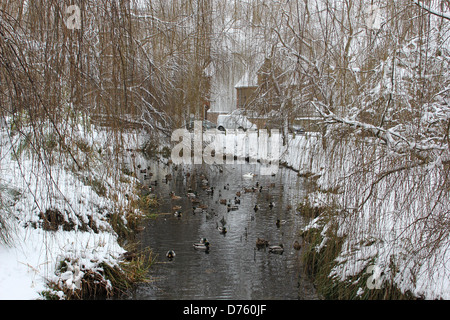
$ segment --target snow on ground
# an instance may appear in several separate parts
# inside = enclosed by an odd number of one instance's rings
[[[106,262],[111,265],[116,265],[118,256],[125,251],[118,245],[116,236],[108,232],[96,234],[92,232],[61,231],[50,232],[39,229],[18,227],[15,236],[13,247],[0,246],[0,300],[25,300],[42,298],[38,293],[46,289],[45,283],[49,280],[58,281],[58,277],[55,273],[58,263],[66,258],[78,259],[78,266],[84,265],[86,269],[94,268],[100,262]],[[76,282],[76,275],[81,279],[82,274],[77,274],[74,269],[69,278],[66,273],[63,278],[66,284],[70,286]]]
[[[90,170],[75,170],[70,166],[70,162],[62,159],[65,155],[57,155],[58,160],[51,165],[44,165],[34,159],[33,155],[25,150],[19,156],[19,160],[13,155],[11,144],[18,146],[21,141],[19,134],[11,138],[5,130],[1,131],[0,185],[7,191],[2,194],[2,202],[10,214],[6,215],[6,210],[1,213],[10,226],[12,238],[10,245],[0,244],[0,299],[40,299],[39,292],[46,289],[47,280],[57,282],[68,288],[78,288],[83,274],[81,270],[96,269],[101,262],[114,266],[119,261],[119,257],[124,251],[117,242],[117,236],[107,221],[107,215],[129,206],[128,199],[133,197],[133,178],[128,175],[122,183],[116,178],[121,176],[120,167],[112,162],[106,162],[101,157],[107,157],[112,149],[110,132],[90,130],[90,134],[83,136],[81,129],[78,135],[73,133],[72,138],[83,139],[94,151],[89,164]],[[63,215],[65,221],[70,221],[70,227],[47,231],[42,228],[42,213],[49,209],[56,210]],[[125,136],[127,146],[132,147],[140,144],[135,135]],[[58,274],[58,265],[62,260],[71,261],[63,274]],[[103,147],[103,155],[96,158],[95,151]],[[80,162],[87,161],[80,153],[75,155]],[[96,225],[96,232],[89,226]],[[103,192],[98,192],[99,184]],[[7,193],[15,195],[10,197]]]

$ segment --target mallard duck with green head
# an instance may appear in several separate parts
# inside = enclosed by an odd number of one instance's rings
[[[182,211],[179,211],[179,210],[175,212],[174,215],[176,217],[180,218],[182,215]]]
[[[196,213],[200,213],[204,212],[204,209],[197,207],[194,206],[193,208],[193,212],[194,214]]]
[[[220,226],[217,228],[221,234],[226,234],[227,232],[226,226],[225,228],[224,226],[222,227]]]
[[[197,243],[193,245],[195,250],[208,251],[209,251],[210,247],[210,245],[209,241],[206,240],[205,242]]]

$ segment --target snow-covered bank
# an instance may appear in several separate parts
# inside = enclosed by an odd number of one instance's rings
[[[62,141],[56,142],[51,152],[33,149],[24,128],[20,134],[3,129],[1,133],[1,161],[0,159],[2,194],[2,218],[8,224],[9,244],[0,243],[0,299],[35,299],[44,298],[39,294],[44,290],[48,290],[47,284],[52,283],[53,287],[72,290],[80,289],[82,279],[86,272],[100,272],[104,264],[113,267],[123,260],[122,254],[126,251],[118,244],[118,235],[108,220],[114,215],[126,228],[131,220],[141,215],[140,211],[131,203],[137,199],[134,190],[136,179],[123,173],[122,164],[114,160],[115,146],[110,142],[114,140],[114,134],[106,130],[98,130],[91,126],[86,129],[81,126],[71,130],[70,136],[65,136],[65,143],[71,146],[73,159],[59,148]],[[125,143],[128,148],[137,148],[141,143],[135,134],[124,135],[120,139],[128,139]],[[132,161],[129,153],[124,152],[121,158],[124,162]],[[63,291],[52,290],[52,295],[64,298]],[[46,161],[39,159],[38,154],[42,157],[46,156]],[[52,130],[48,129],[49,138]],[[75,162],[82,167],[75,167]]]
[[[81,267],[86,270],[98,268],[100,263],[106,263],[112,266],[116,265],[120,256],[125,250],[117,244],[117,238],[114,234],[107,232],[102,233],[67,231],[59,230],[54,232],[50,232],[39,229],[17,227],[14,236],[14,245],[10,247],[6,246],[0,246],[0,300],[27,300],[43,298],[39,293],[47,289],[46,282],[52,281],[68,288],[75,289],[80,288],[80,281],[84,274]],[[57,272],[58,264],[63,260],[74,261],[74,265],[62,274]],[[59,297],[64,298],[63,292],[55,292]]]
[[[335,281],[350,287],[357,293],[353,298],[369,296],[368,291],[395,287],[403,293],[417,298],[434,299],[450,299],[450,276],[447,270],[450,268],[450,242],[448,222],[450,209],[448,181],[448,165],[441,161],[426,165],[416,165],[413,159],[386,151],[384,146],[350,139],[322,141],[318,139],[306,146],[305,141],[293,141],[287,153],[291,155],[286,158],[289,165],[301,165],[296,168],[315,175],[316,190],[308,195],[305,201],[309,207],[326,207],[333,208],[334,215],[322,215],[313,220],[305,229],[317,229],[322,236],[320,243],[313,249],[318,252],[331,245],[330,241],[343,241],[340,251],[334,259],[333,266],[328,276],[331,281]],[[369,275],[373,283],[368,284],[366,280]]]

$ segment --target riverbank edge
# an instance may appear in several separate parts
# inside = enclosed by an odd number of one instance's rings
[[[134,133],[119,132],[131,143],[123,143],[118,151],[110,142],[113,134],[110,128],[103,128],[74,119],[75,127],[79,129],[72,131],[72,136],[57,140],[53,131],[49,128],[43,137],[33,137],[28,132],[32,129],[24,126],[18,131],[9,118],[7,124],[2,128],[2,168],[8,168],[2,176],[2,210],[5,214],[2,218],[8,225],[3,229],[7,242],[0,244],[0,256],[2,261],[0,282],[2,287],[14,290],[2,291],[1,299],[48,300],[76,300],[118,298],[137,284],[150,281],[147,271],[154,262],[151,249],[139,251],[135,235],[142,230],[141,223],[145,216],[144,210],[158,205],[142,195],[142,187],[136,177],[136,168],[129,169],[123,162],[125,158],[129,164],[143,156],[138,151],[146,135],[141,133],[138,139]],[[41,149],[33,149],[31,139],[45,139]],[[120,153],[120,161],[110,162],[115,151]],[[40,161],[39,152],[45,153],[45,161]],[[137,146],[126,150],[125,146]],[[53,184],[57,193],[51,191]]]
[[[312,219],[310,224],[299,231],[304,243],[302,255],[302,259],[305,265],[306,273],[313,281],[319,297],[326,300],[415,300],[419,299],[409,292],[402,292],[394,283],[384,283],[379,288],[374,281],[372,272],[368,272],[366,267],[363,271],[348,278],[344,281],[330,276],[332,270],[340,263],[336,260],[341,253],[342,246],[346,236],[338,236],[337,229],[333,216],[340,213],[334,206],[318,207],[310,206],[303,204],[300,209],[302,214]],[[367,267],[372,264],[373,260],[367,262]]]

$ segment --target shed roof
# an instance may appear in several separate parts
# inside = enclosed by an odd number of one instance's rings
[[[258,85],[257,81],[257,77],[256,73],[247,71],[244,75],[238,82],[235,86],[235,88],[236,88],[257,87]]]

